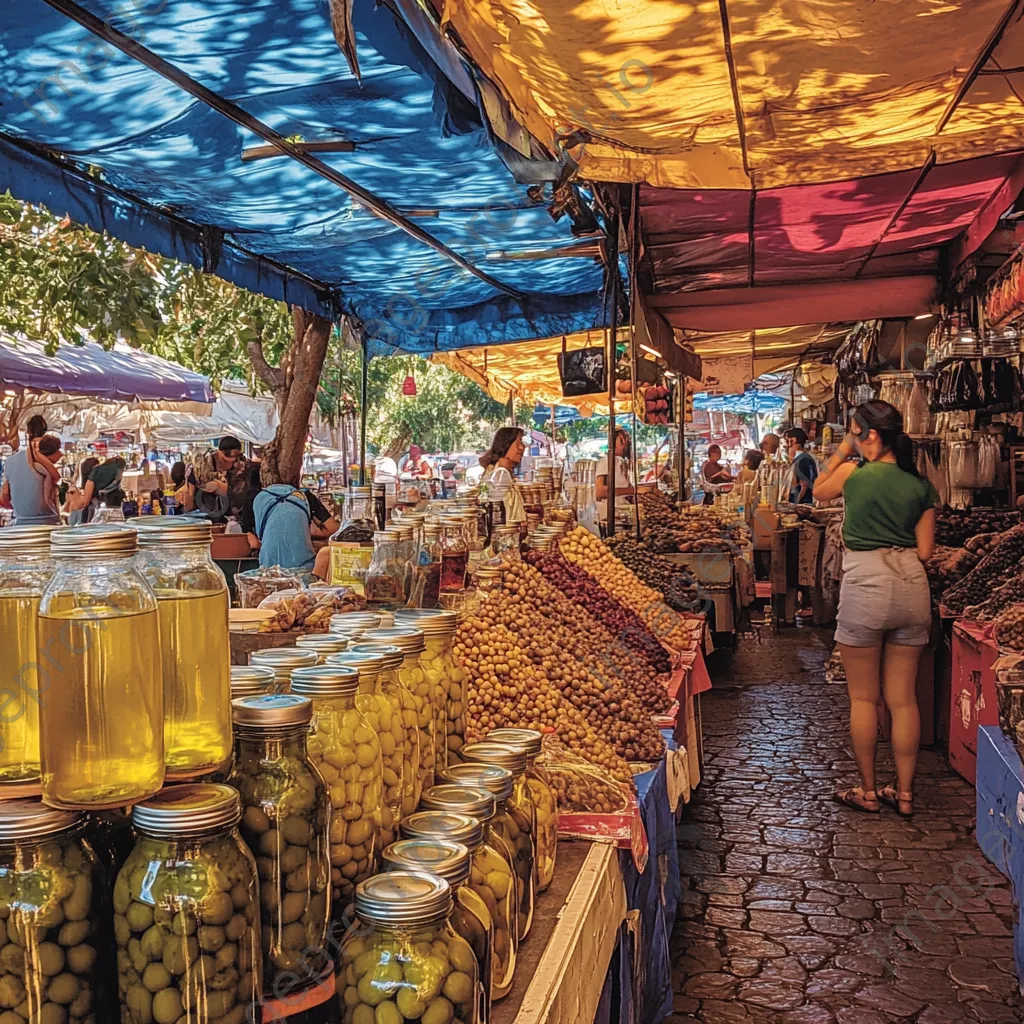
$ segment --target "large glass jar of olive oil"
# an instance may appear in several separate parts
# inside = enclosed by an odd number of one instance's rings
[[[0,691],[4,696],[6,706],[0,717],[0,799],[37,795],[40,791],[39,715],[40,689],[36,626],[40,598],[53,573],[53,565],[50,555],[50,535],[55,527],[50,525],[3,528],[0,533]]]
[[[138,533],[128,526],[88,526],[54,531],[50,536],[55,571],[39,602],[38,645],[47,654],[44,671],[40,676],[40,739],[42,794],[46,803],[60,808],[89,809],[123,807],[149,797],[160,789],[164,780],[164,707],[157,602],[150,586],[134,567]]]
[[[164,751],[167,779],[172,780],[205,775],[225,764],[231,756],[231,702],[228,618],[229,594],[225,577],[210,555],[212,524],[177,517],[161,516],[133,520],[140,540],[137,566],[157,597],[164,696]]]

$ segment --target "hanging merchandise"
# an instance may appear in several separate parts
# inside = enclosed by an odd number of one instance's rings
[[[959,440],[949,443],[949,472],[951,486],[956,489],[971,490],[977,487],[978,473],[978,445],[975,441]]]
[[[563,397],[575,397],[591,394],[601,394],[607,391],[605,359],[605,350],[601,347],[588,347],[567,352],[567,340],[563,335],[562,350],[557,359]]]
[[[415,377],[411,375],[406,376],[403,382],[402,391],[403,396],[417,396],[417,387]]]
[[[878,320],[870,320],[856,323],[836,352],[834,363],[840,380],[845,385],[852,386],[863,382],[868,368],[878,364],[878,341],[882,322]]]
[[[997,437],[990,434],[981,434],[977,440],[978,452],[978,465],[976,489],[991,488],[995,487],[998,466],[1000,459],[1000,445]]]
[[[930,386],[933,381],[932,377],[915,375],[910,396],[905,406],[897,406],[905,409],[904,423],[906,432],[913,436],[928,436],[935,433],[935,419],[929,407]]]

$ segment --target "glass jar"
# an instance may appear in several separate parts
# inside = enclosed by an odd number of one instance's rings
[[[318,664],[323,664],[330,655],[343,652],[348,648],[350,641],[349,636],[340,633],[314,634],[297,637],[295,643],[296,648],[303,651],[310,650],[315,652],[318,657]]]
[[[407,657],[399,646],[358,643],[348,652],[354,656],[369,654],[382,659],[378,682],[381,693],[393,698],[392,704],[400,709],[402,736],[400,745],[401,757],[401,800],[396,824],[405,815],[412,813],[418,805],[422,789],[420,775],[421,758],[420,753],[420,728],[419,701],[402,683],[399,674]]]
[[[406,838],[429,837],[449,839],[470,845],[472,856],[470,887],[483,901],[492,919],[494,930],[491,993],[492,1001],[504,998],[511,989],[518,956],[517,892],[511,852],[493,827],[495,801],[489,792],[459,785],[439,784],[425,792],[421,805],[424,810],[403,820],[401,830]],[[483,830],[477,843],[475,831],[466,825],[467,820],[481,826]]]
[[[437,747],[434,771],[439,771],[448,765],[461,762],[460,752],[465,739],[465,671],[454,655],[452,647],[458,620],[454,612],[442,610],[405,610],[396,611],[396,622],[417,628],[423,632],[425,647],[420,659],[434,698],[436,719],[435,728]]]
[[[398,672],[400,682],[412,696],[415,702],[419,733],[419,753],[420,757],[419,780],[421,791],[433,785],[436,755],[435,716],[434,694],[420,661],[420,655],[426,647],[422,630],[407,627],[396,627],[366,631],[360,639],[359,647],[384,644],[399,647],[405,656]]]
[[[441,519],[441,530],[440,545],[441,551],[440,594],[465,590],[469,561],[469,547],[465,532],[465,525],[461,516],[448,516]]]
[[[490,912],[480,895],[469,885],[472,866],[471,850],[479,847],[483,840],[483,827],[476,819],[467,818],[474,831],[468,835],[469,843],[430,837],[405,839],[385,847],[382,856],[383,871],[401,870],[428,873],[444,879],[452,889],[453,899],[451,923],[456,933],[468,942],[476,957],[480,981],[479,996],[479,1019],[484,1024],[490,1019],[491,992],[494,967],[493,947],[494,925]]]
[[[419,546],[417,562],[408,607],[429,609],[437,607],[439,596],[441,566],[440,525],[424,523],[422,529],[422,539]]]
[[[522,749],[527,758],[526,777],[536,816],[535,841],[535,862],[537,891],[543,891],[551,884],[555,868],[558,840],[558,818],[557,797],[550,777],[539,761],[542,750],[542,734],[536,730],[524,728],[498,728],[487,734],[486,740]]]
[[[93,525],[53,531],[50,539],[56,569],[40,600],[38,644],[47,654],[48,667],[39,683],[45,698],[40,705],[40,748],[43,799],[53,807],[91,809],[122,807],[149,797],[160,789],[164,780],[164,707],[157,602],[149,585],[134,567],[138,533],[130,527]]]
[[[208,522],[172,517],[133,520],[138,533],[139,552],[135,566],[150,585],[157,599],[164,698],[164,753],[167,779],[172,780],[206,774],[225,764],[231,754],[230,653],[228,622],[229,594],[225,577],[211,557],[212,525]]]
[[[330,803],[329,854],[335,915],[352,902],[356,884],[376,872],[380,853],[383,806],[382,758],[378,736],[356,702],[360,674],[354,668],[334,664],[296,670],[292,678],[292,693],[309,698],[313,703],[313,716],[309,742],[310,757],[329,788]]]
[[[372,557],[373,537],[376,527],[373,514],[373,504],[370,487],[352,485],[346,497],[342,523],[329,540],[330,554],[330,580],[332,585],[348,587],[358,594],[363,595],[366,574]]]
[[[0,917],[4,925],[0,950],[0,1002],[7,1009],[0,1021],[95,1021],[114,1002],[109,892],[105,871],[86,835],[86,818],[78,813],[50,808],[35,800],[21,799],[0,804]]]
[[[241,809],[238,792],[226,785],[194,784],[171,786],[131,810],[137,841],[117,876],[113,893],[118,982],[122,1021],[126,1024],[149,1024],[153,1021],[204,1024],[220,1021],[256,1019],[261,993],[260,929],[256,862],[238,832]]]
[[[359,922],[345,937],[341,950],[337,983],[344,1024],[400,1024],[404,1020],[419,1020],[426,1024],[447,1024],[456,1020],[466,1024],[478,1024],[479,972],[476,959],[467,941],[457,934],[449,921],[453,903],[450,885],[442,879],[425,873],[393,871],[362,882],[356,890],[355,911]]]
[[[289,693],[291,674],[296,668],[315,666],[320,659],[316,650],[293,647],[273,648],[252,652],[249,657],[250,666],[266,666],[273,670],[275,677],[275,693]]]
[[[313,711],[312,702],[301,696],[274,694],[232,701],[235,732],[235,758],[229,782],[239,792],[242,806],[241,834],[256,860],[259,885],[264,992],[279,998],[317,983],[322,978],[326,960],[324,949],[328,924],[330,867],[328,849],[329,798],[326,785],[309,756],[306,743]]]
[[[21,796],[38,796],[40,791],[39,706],[41,698],[36,627],[40,598],[53,573],[54,567],[50,552],[50,536],[56,526],[42,525],[3,528],[0,532],[0,651],[4,652],[0,677],[4,681],[5,710],[0,716],[0,800]]]
[[[491,550],[494,557],[510,563],[521,561],[521,533],[517,523],[509,526],[502,525],[495,528],[491,535]]]
[[[522,827],[530,818],[519,810],[513,810],[512,803],[517,787],[517,779],[510,770],[496,765],[466,762],[449,768],[440,776],[440,780],[488,790],[495,799],[496,808],[493,826],[496,833],[502,837],[511,853],[514,872],[517,880],[518,923],[520,941],[526,938],[532,924],[535,896],[534,850],[532,836]]]
[[[401,688],[396,678],[385,678],[383,672],[385,656],[375,653],[346,651],[329,657],[327,665],[351,668],[357,672],[358,684],[356,706],[376,735],[380,749],[382,765],[382,800],[380,822],[380,848],[394,841],[402,812],[403,792],[403,767],[406,743],[406,735],[402,706]]]
[[[232,700],[241,697],[273,693],[275,689],[275,672],[270,666],[250,665],[231,666],[230,675]]]
[[[397,530],[390,530],[376,531],[373,535],[373,553],[365,578],[365,596],[367,601],[382,602],[405,602],[405,582],[407,574],[406,562],[402,553],[403,542]]]
[[[493,593],[501,590],[503,576],[502,571],[498,566],[481,565],[476,571],[475,580],[475,588],[481,603],[487,600],[488,596]]]
[[[383,530],[388,521],[387,506],[387,489],[385,484],[381,483],[371,483],[371,494],[373,502],[373,516],[375,525],[378,530]]]

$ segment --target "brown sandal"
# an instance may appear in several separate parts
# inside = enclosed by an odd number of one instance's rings
[[[843,790],[837,790],[833,795],[833,801],[865,813],[879,813],[881,808],[878,795],[873,791],[865,791],[860,785]]]
[[[903,818],[910,818],[914,815],[913,804],[913,792],[901,792],[891,785],[887,785],[877,791],[877,798],[887,806],[893,809]],[[905,811],[902,805],[909,805],[909,810]]]

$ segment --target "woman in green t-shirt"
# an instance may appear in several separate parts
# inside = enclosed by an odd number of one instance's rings
[[[931,556],[934,545],[934,509],[939,497],[930,483],[919,476],[914,465],[912,443],[904,432],[901,412],[885,401],[873,401],[859,406],[852,415],[848,434],[814,484],[814,497],[824,500],[844,496],[843,536],[845,549],[836,636],[845,669],[850,700],[850,733],[862,785],[838,791],[835,799],[860,810],[877,813],[884,802],[906,817],[913,813],[913,786],[920,736],[920,718],[916,697],[917,668],[922,649],[929,641],[931,620],[930,595],[923,562]],[[898,783],[875,790],[875,757],[878,727],[876,705],[882,695],[892,716],[892,745]]]

